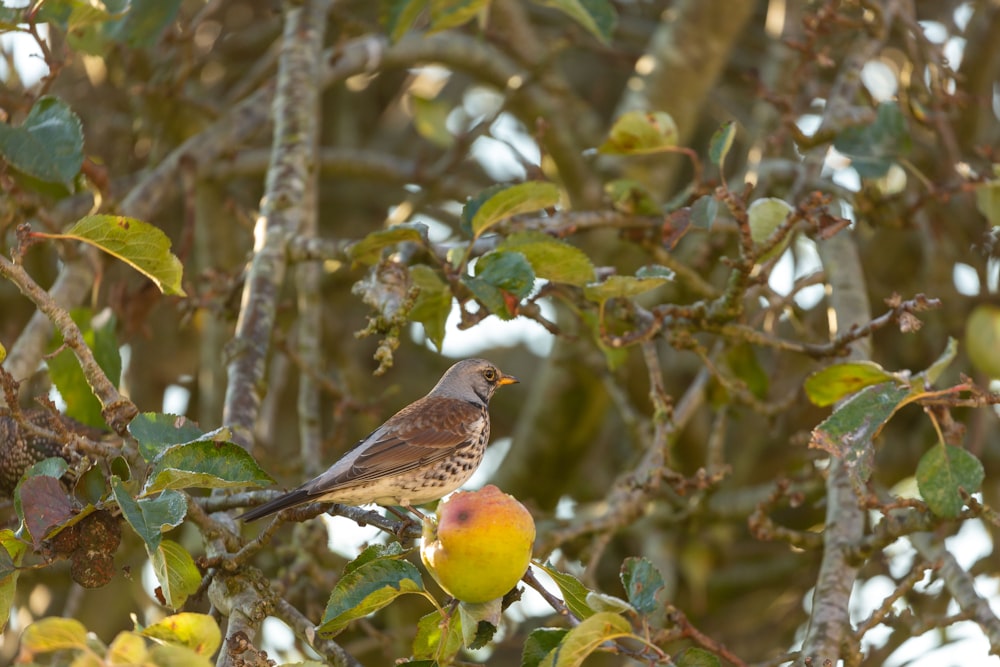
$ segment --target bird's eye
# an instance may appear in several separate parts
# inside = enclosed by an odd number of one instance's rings
[[[496,381],[497,377],[497,371],[492,368],[488,368],[483,371],[483,376],[488,382],[492,382]]]

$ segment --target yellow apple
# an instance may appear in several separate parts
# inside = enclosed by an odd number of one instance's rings
[[[458,600],[469,603],[484,603],[501,597],[515,586],[528,568],[535,534],[534,520],[527,509],[512,496],[490,484],[479,491],[457,492],[439,504],[436,518],[425,521],[421,557],[429,572],[447,593]]]

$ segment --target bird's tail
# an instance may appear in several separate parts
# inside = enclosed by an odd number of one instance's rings
[[[314,499],[306,488],[300,488],[260,505],[245,512],[237,518],[245,522],[252,521],[310,501]]]

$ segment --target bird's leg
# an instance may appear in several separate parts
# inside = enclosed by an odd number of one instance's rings
[[[410,512],[420,518],[421,521],[426,521],[427,519],[426,515],[425,515],[413,506],[408,504],[403,506]]]
[[[394,534],[400,542],[404,542],[407,537],[407,533],[411,526],[416,526],[427,520],[426,516],[410,504],[400,506],[413,514],[409,515],[392,506],[386,506],[386,509],[402,521]],[[420,517],[419,523],[412,515]]]

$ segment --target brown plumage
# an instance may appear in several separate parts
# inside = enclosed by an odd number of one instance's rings
[[[385,505],[412,506],[438,499],[459,487],[471,476],[481,462],[489,437],[490,426],[488,408],[490,398],[498,387],[518,382],[515,377],[504,374],[490,362],[480,359],[467,359],[454,364],[427,395],[399,411],[320,475],[297,489],[246,512],[239,518],[248,521],[312,501],[337,502],[354,505],[373,503]]]

